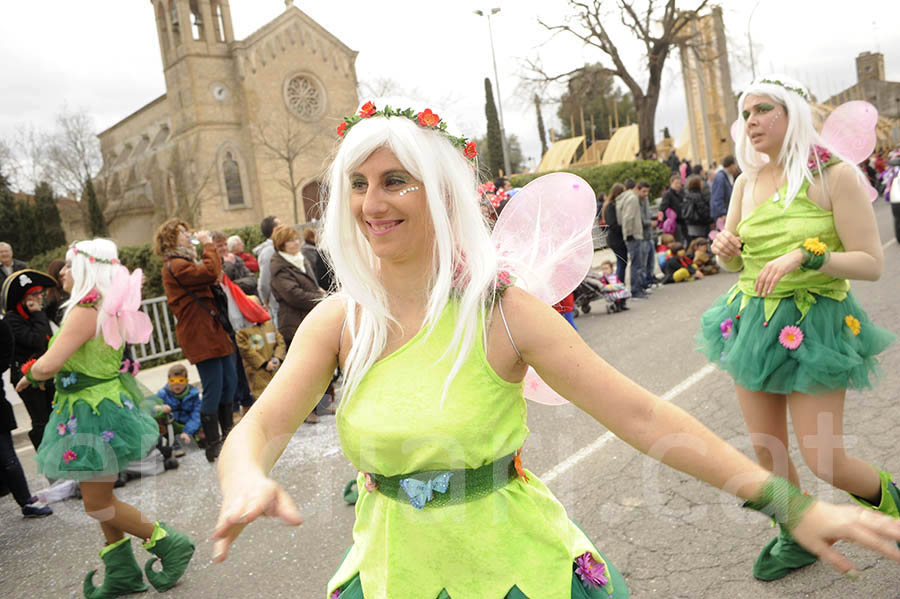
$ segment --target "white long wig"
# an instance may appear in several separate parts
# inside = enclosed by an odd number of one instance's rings
[[[96,238],[95,239],[76,242],[68,249],[65,260],[71,264],[70,272],[73,279],[73,287],[69,299],[60,306],[64,309],[63,321],[67,318],[72,309],[88,295],[95,287],[99,293],[99,300],[98,307],[100,307],[118,269],[125,268],[119,264],[111,264],[99,261],[104,260],[110,261],[114,259],[118,262],[118,255],[116,243],[108,239]],[[99,308],[97,322],[97,333],[99,333],[102,323],[105,318],[105,312]],[[94,262],[90,262],[90,256],[95,258]]]
[[[434,232],[435,247],[422,249],[432,253],[432,266],[424,327],[429,335],[449,301],[454,280],[467,281],[464,289],[459,290],[459,312],[452,340],[442,359],[455,352],[455,361],[444,387],[444,395],[473,347],[480,319],[483,327],[486,302],[491,298],[497,272],[496,253],[480,208],[476,187],[476,174],[472,165],[443,134],[423,128],[404,117],[372,117],[356,124],[346,135],[329,170],[322,230],[322,246],[334,269],[338,292],[347,300],[347,324],[352,340],[352,347],[345,362],[346,393],[349,397],[386,347],[389,323],[399,324],[388,305],[387,293],[379,277],[379,262],[350,210],[350,173],[357,168],[378,148],[389,148],[408,172],[424,185],[427,206]]]
[[[746,132],[746,120],[743,115],[745,99],[749,95],[761,95],[769,97],[786,109],[787,127],[783,143],[776,162],[783,166],[787,179],[787,189],[785,207],[787,207],[800,190],[804,180],[813,181],[813,176],[808,164],[812,147],[816,145],[826,148],[830,153],[845,162],[854,164],[822,138],[814,126],[809,102],[798,93],[778,84],[764,81],[779,81],[786,86],[803,90],[808,98],[810,93],[802,84],[783,74],[770,74],[754,81],[743,92],[738,101],[739,122],[741,127],[736,143],[736,159],[742,171],[755,179],[759,172],[769,161],[768,156],[754,149]],[[819,159],[817,153],[814,159],[820,169]],[[857,169],[858,175],[862,179],[862,173]]]

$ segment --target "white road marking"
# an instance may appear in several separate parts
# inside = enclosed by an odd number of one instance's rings
[[[882,248],[885,249],[891,245],[897,243],[896,237],[892,239],[882,245]]]
[[[556,478],[570,469],[594,453],[616,436],[610,432],[606,432],[589,445],[583,448],[558,464],[539,478],[545,485],[550,483]],[[660,399],[664,401],[670,401],[699,382],[716,368],[712,363],[706,365],[663,394]]]

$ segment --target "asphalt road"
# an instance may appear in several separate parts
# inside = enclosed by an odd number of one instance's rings
[[[526,467],[544,477],[575,519],[623,573],[634,598],[751,598],[810,597],[829,599],[900,597],[900,566],[867,551],[841,544],[863,572],[860,581],[850,582],[820,562],[777,582],[763,583],[753,580],[749,569],[758,552],[774,532],[764,517],[739,509],[739,501],[652,461],[617,439],[604,437],[605,428],[572,406],[552,408],[529,403],[531,434],[525,448]],[[296,530],[266,520],[246,529],[225,565],[212,565],[210,535],[220,499],[214,471],[197,450],[188,453],[178,470],[132,482],[118,492],[121,498],[193,536],[199,548],[183,581],[165,595],[170,598],[324,598],[324,586],[350,544],[354,513],[341,499],[342,485],[356,473],[339,452],[333,416],[300,428],[272,473],[293,495],[307,521]],[[745,453],[752,455],[729,377],[706,366],[693,341],[701,311],[734,283],[735,275],[723,274],[696,282],[665,286],[646,301],[631,301],[632,311],[608,316],[599,301],[592,312],[575,320],[584,338],[607,361],[651,391],[677,403]],[[99,530],[74,499],[54,504],[55,515],[39,520],[23,520],[11,496],[0,501],[0,598],[80,597],[83,574],[101,564],[96,552],[103,546]],[[893,441],[900,426],[900,412],[894,404],[900,384],[897,368],[900,346],[894,345],[881,356],[885,376],[875,391],[848,395],[845,423],[851,453],[893,472],[900,473],[900,456],[893,455]],[[878,283],[853,283],[854,291],[874,321],[900,335],[895,305],[900,294],[900,249],[893,241],[890,208],[881,201],[876,208],[886,255],[885,275]],[[840,504],[848,500],[815,479],[793,451],[805,489]],[[33,491],[47,485],[34,471],[33,452],[22,455]],[[136,547],[139,562],[148,554]]]

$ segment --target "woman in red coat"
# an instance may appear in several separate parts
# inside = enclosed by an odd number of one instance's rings
[[[169,307],[177,320],[176,337],[185,357],[198,368],[202,384],[201,423],[207,440],[206,457],[209,462],[215,461],[223,438],[233,426],[233,399],[237,378],[234,354],[235,346],[223,323],[227,323],[227,313],[219,315],[211,287],[220,284],[223,275],[220,257],[207,232],[198,232],[196,237],[202,244],[202,254],[198,263],[197,251],[192,244],[188,223],[174,217],[161,225],[155,234],[154,252],[164,259],[162,279]],[[221,437],[219,431],[220,424],[222,429]]]

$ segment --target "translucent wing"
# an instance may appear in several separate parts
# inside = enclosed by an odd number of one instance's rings
[[[873,152],[877,143],[876,128],[878,120],[878,111],[873,105],[864,101],[850,101],[839,106],[829,114],[822,127],[821,136],[825,142],[854,163],[858,164],[866,160]],[[868,184],[866,191],[873,202],[877,197],[877,191]]]
[[[515,275],[517,284],[548,304],[555,304],[564,298],[578,286],[589,271],[593,257],[593,245],[591,232],[596,212],[595,194],[589,184],[578,176],[568,173],[552,173],[538,178],[522,188],[506,206],[497,221],[492,236],[498,250],[499,268]],[[534,401],[551,405],[566,403],[565,399],[554,392],[530,367],[525,380],[525,396]]]

